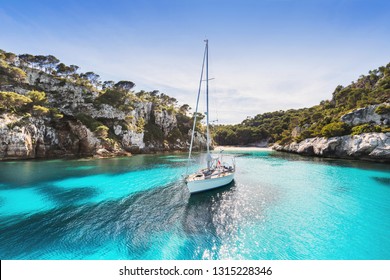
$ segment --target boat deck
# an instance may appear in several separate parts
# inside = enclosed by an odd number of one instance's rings
[[[203,180],[208,179],[212,179],[219,178],[231,175],[233,172],[234,174],[234,169],[230,168],[217,168],[219,169],[210,170],[204,169],[199,172],[192,174],[190,174],[187,178],[187,182],[192,181]]]

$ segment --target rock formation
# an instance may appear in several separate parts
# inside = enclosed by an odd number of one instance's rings
[[[274,144],[273,147],[274,150],[294,153],[311,156],[330,157],[337,158],[360,159],[384,162],[390,162],[390,132],[382,133],[371,132],[354,135],[347,135],[327,138],[325,137],[318,137],[305,139],[299,143],[295,142],[286,145]],[[380,106],[385,107],[389,106],[388,102],[383,104],[371,105],[361,108],[356,109],[351,112],[341,116],[340,121],[351,127],[364,124],[375,125],[390,125],[390,115],[385,109],[385,113],[378,113],[377,108]],[[300,131],[293,129],[294,134],[300,133]]]
[[[274,150],[294,153],[311,156],[330,157],[334,158],[359,159],[370,160],[384,162],[390,162],[390,133],[365,133],[358,135],[350,135],[328,138],[322,137],[318,137],[306,139],[298,143],[294,142],[287,145],[283,145],[275,144],[273,147]]]
[[[133,153],[179,150],[188,150],[190,138],[188,137],[191,125],[191,118],[182,115],[180,125],[176,117],[180,113],[173,99],[163,94],[159,96],[153,93],[147,93],[141,92],[139,97],[132,92],[122,93],[125,98],[123,103],[111,104],[105,100],[101,101],[99,97],[106,92],[83,81],[60,77],[29,67],[24,67],[25,77],[24,81],[7,85],[1,84],[1,79],[9,81],[6,65],[0,72],[0,92],[12,92],[18,96],[27,96],[32,89],[45,93],[45,103],[41,114],[35,114],[32,109],[12,110],[0,106],[0,160],[68,157],[105,156],[123,155]],[[195,149],[205,145],[206,141],[203,135],[198,135],[195,142]]]
[[[381,104],[371,105],[370,105],[366,107],[356,109],[351,112],[346,114],[341,117],[341,121],[349,125],[354,126],[363,124],[368,123],[380,125],[390,125],[390,114],[388,113],[384,114],[380,114],[376,113],[376,109],[380,106],[382,105],[389,106],[390,104],[386,103]]]

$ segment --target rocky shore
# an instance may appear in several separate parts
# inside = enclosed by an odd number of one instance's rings
[[[350,135],[328,138],[322,137],[318,137],[306,139],[298,143],[294,142],[287,145],[274,144],[272,148],[277,151],[295,153],[303,155],[325,157],[351,159],[358,159],[382,162],[390,163],[390,133],[364,133],[359,135]]]
[[[188,104],[179,105],[176,99],[158,91],[134,91],[135,84],[130,81],[101,81],[100,76],[92,72],[80,73],[75,65],[67,66],[52,56],[17,55],[0,50],[0,160],[29,159],[42,159],[72,157],[105,157],[130,155],[136,153],[149,153],[167,151],[188,151],[193,125],[191,109]],[[390,101],[388,97],[390,81],[390,63],[387,66],[362,77],[355,83],[346,87],[338,86],[332,95],[332,99],[311,108],[264,113],[252,118],[248,118],[239,125],[227,126],[215,126],[213,132],[216,143],[230,145],[242,145],[257,147],[268,147],[269,143],[276,141],[284,145],[273,145],[274,150],[313,156],[360,159],[386,162],[390,162]],[[202,127],[203,114],[199,114],[193,149],[199,149],[206,145],[205,131]]]
[[[79,120],[70,119],[66,120],[62,119],[61,122],[52,122],[50,119],[39,117],[40,118],[30,117],[26,119],[13,115],[4,114],[0,116],[0,160],[37,159],[63,158],[86,157],[100,157],[129,156],[135,153],[148,153],[168,151],[183,151],[188,149],[189,143],[184,141],[177,140],[176,143],[164,143],[162,146],[155,143],[145,143],[144,138],[144,132],[116,130],[117,138],[121,140],[119,143],[111,143],[92,132],[83,124]],[[204,135],[195,133],[194,146],[195,150],[206,143]]]
[[[37,159],[86,157],[102,157],[125,156],[137,153],[149,153],[167,151],[181,151],[188,150],[192,125],[186,111],[180,111],[173,99],[163,94],[153,96],[149,93],[142,93],[137,96],[131,92],[124,93],[124,97],[136,99],[129,103],[117,108],[112,105],[99,102],[103,92],[98,93],[92,86],[86,86],[75,82],[57,77],[32,68],[25,68],[26,79],[10,87],[0,86],[0,91],[10,91],[14,99],[27,96],[31,90],[44,91],[45,100],[44,107],[38,106],[43,112],[28,111],[16,112],[18,108],[10,109],[3,107],[0,111],[0,160]],[[205,134],[195,132],[194,147],[195,151],[206,144]],[[153,103],[147,98],[156,100]]]

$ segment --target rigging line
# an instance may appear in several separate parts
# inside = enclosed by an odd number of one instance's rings
[[[208,40],[205,40],[206,44],[206,102],[207,122],[207,130],[206,134],[207,138],[206,143],[207,141],[207,169],[210,170],[211,164],[210,147],[209,149],[210,144],[210,140],[209,123],[209,85],[208,81],[209,79],[208,60],[209,53],[208,52]]]
[[[218,76],[216,79],[216,73],[212,70],[216,69],[214,66],[214,61],[213,56],[208,56],[208,61],[210,76],[214,78],[208,78],[209,81],[213,80],[211,88],[209,90],[211,94],[209,94],[209,96],[210,108],[214,108],[212,111],[214,111],[214,115],[211,111],[210,113],[210,132],[209,130],[210,136],[210,147],[215,145],[216,144],[213,138],[213,135],[215,131],[215,126],[217,126],[219,122],[219,113],[218,111],[220,107],[219,101],[219,97],[217,93],[218,91]]]
[[[191,156],[193,146],[193,142],[195,130],[199,102],[203,77],[204,67],[205,63],[206,55],[207,48],[205,48],[202,65],[200,78],[198,92],[197,96],[196,107],[194,117],[193,127],[192,132],[190,146],[189,150],[189,154],[187,162],[186,171],[186,175],[188,172],[188,167]]]
[[[213,130],[212,128],[216,125],[218,125],[219,116],[218,112],[219,106],[219,100],[217,92],[218,92],[218,79],[214,78],[209,78],[209,80],[214,80],[213,85],[210,90],[211,94],[210,96],[209,94],[210,102],[210,107],[215,108],[214,113],[215,114],[210,117],[215,116],[211,119],[210,123],[211,127],[210,132],[212,135]],[[215,69],[213,66],[213,59],[209,57],[209,64],[210,74],[213,75],[213,69]],[[213,140],[211,136],[209,141],[213,142]]]

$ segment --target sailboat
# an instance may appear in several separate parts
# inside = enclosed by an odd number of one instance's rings
[[[195,193],[209,190],[224,186],[232,182],[234,178],[235,170],[235,163],[233,157],[233,163],[230,165],[223,161],[222,150],[217,157],[213,158],[210,152],[210,147],[211,143],[209,125],[209,93],[208,60],[208,40],[205,40],[205,48],[200,79],[195,112],[190,146],[189,150],[188,163],[191,163],[191,155],[192,151],[198,112],[199,99],[203,81],[206,81],[206,122],[207,154],[206,159],[207,167],[187,176],[185,180],[190,193]],[[205,69],[205,79],[203,79],[204,73],[204,67]]]

